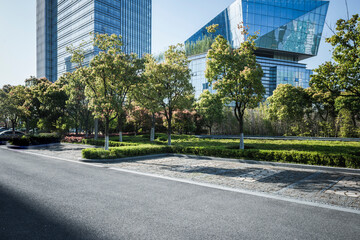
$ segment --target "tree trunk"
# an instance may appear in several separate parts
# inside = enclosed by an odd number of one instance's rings
[[[243,131],[244,133],[243,128],[244,128],[243,124],[244,126],[243,121],[243,115],[238,116],[240,117],[239,120],[240,136],[240,149],[243,150],[244,150],[244,135]]]
[[[95,134],[94,139],[97,140],[98,140],[98,118],[96,118],[94,122],[94,126],[95,124],[94,128]]]
[[[12,130],[13,134],[15,134],[15,130],[16,120],[11,120],[12,126]]]
[[[88,136],[89,127],[88,124],[89,118],[87,115],[84,120],[85,134],[85,138],[89,137]]]
[[[119,142],[123,142],[123,131],[122,133],[123,125],[122,118],[122,114],[120,114],[118,118],[118,122],[119,134]]]
[[[209,129],[210,137],[212,134],[212,127],[210,125]]]
[[[155,138],[155,113],[153,113],[152,116],[152,124],[150,136],[150,141],[153,142],[154,142]]]
[[[351,116],[352,120],[352,121],[354,128],[357,128],[357,124],[355,115],[352,114],[352,118]]]
[[[169,118],[168,123],[168,146],[171,146],[171,135],[172,129],[171,122],[171,118]]]
[[[107,117],[105,120],[105,144],[104,148],[105,150],[109,150],[109,120]]]
[[[29,120],[30,119],[26,118],[26,134],[29,134],[30,127],[29,126]]]

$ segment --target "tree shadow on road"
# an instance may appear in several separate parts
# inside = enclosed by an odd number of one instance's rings
[[[68,222],[67,220],[60,216],[55,215],[49,211],[45,210],[40,206],[28,199],[22,199],[3,187],[0,186],[0,239],[14,239],[18,240],[25,239],[50,239],[54,240],[73,239],[95,239],[94,234],[85,229],[81,226]]]

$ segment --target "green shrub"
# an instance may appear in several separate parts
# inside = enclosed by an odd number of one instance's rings
[[[27,146],[31,145],[31,141],[29,136],[23,136],[20,138],[15,138],[10,140],[9,142],[11,145],[20,146]]]
[[[115,157],[110,157],[110,151],[107,151],[103,149],[97,149],[94,148],[90,149],[84,149],[82,150],[82,154],[83,158],[88,159],[108,159],[113,158]]]
[[[24,136],[20,138],[16,138],[9,141],[11,145],[21,146],[40,145],[50,144],[55,143],[60,143],[61,139],[61,138],[59,135],[50,133],[41,133],[43,134],[28,136]]]
[[[101,140],[87,139],[83,139],[82,142],[82,144],[97,146],[104,146],[105,142],[105,140]],[[112,147],[132,146],[134,146],[138,145],[137,143],[119,142],[113,141],[109,141],[109,146]]]
[[[296,140],[292,141],[276,140],[246,140],[246,150],[238,150],[237,140],[205,140],[196,138],[189,136],[178,135],[173,142],[174,146],[168,147],[162,142],[157,142],[163,145],[148,144],[150,143],[133,139],[137,144],[132,143],[125,147],[121,142],[122,146],[118,146],[119,142],[114,143],[115,148],[111,148],[108,152],[100,152],[92,157],[97,159],[106,157],[107,158],[119,158],[164,153],[171,153],[228,158],[256,160],[264,161],[293,163],[339,167],[360,168],[360,162],[359,143],[314,141],[300,141]],[[159,134],[158,140],[165,140],[166,134]],[[103,139],[99,146],[103,146],[104,142]],[[84,150],[85,152],[91,150]]]
[[[128,146],[115,148],[111,148],[107,151],[103,149],[83,149],[82,152],[83,158],[90,159],[111,159],[129,157],[139,156],[143,156],[153,154],[169,153],[169,147],[165,146],[148,145],[144,145],[142,146]]]

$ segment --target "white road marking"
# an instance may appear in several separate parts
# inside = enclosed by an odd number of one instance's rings
[[[63,161],[75,163],[80,164],[92,166],[100,168],[106,168],[103,166],[90,163],[81,162],[76,160],[67,159],[53,156],[42,154],[31,152],[27,152],[19,150],[6,148],[3,148],[3,149],[14,152],[26,154],[37,156],[48,158],[50,158]]]

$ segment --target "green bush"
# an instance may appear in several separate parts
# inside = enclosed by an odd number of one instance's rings
[[[142,145],[137,146],[132,146],[117,148],[112,148],[108,151],[96,149],[83,149],[83,157],[91,159],[118,158],[149,155],[152,154],[169,153],[186,154],[204,156],[209,156],[227,158],[246,159],[250,159],[262,161],[282,162],[303,164],[316,165],[339,167],[360,168],[360,157],[355,155],[347,154],[330,154],[314,152],[292,151],[270,150],[258,150],[254,149],[244,150],[231,149],[216,147],[196,147],[170,146]]]
[[[90,149],[84,149],[82,150],[82,154],[83,158],[90,159],[108,159],[113,158],[115,157],[110,157],[110,151],[107,151],[103,149],[99,149],[94,148]]]
[[[141,146],[128,146],[116,148],[111,148],[107,151],[103,149],[83,149],[82,152],[83,158],[90,159],[112,159],[128,157],[141,156],[153,154],[169,153],[169,147],[165,146],[147,145],[143,145]]]
[[[82,142],[82,144],[98,146],[104,146],[105,142],[105,140],[101,140],[87,139],[83,139]],[[119,142],[113,141],[109,141],[109,146],[112,147],[132,146],[134,146],[138,145],[137,143]]]
[[[55,143],[60,143],[61,139],[61,138],[59,135],[50,133],[43,133],[38,135],[24,136],[20,138],[16,138],[9,141],[11,145],[21,146],[40,145],[50,144]]]

